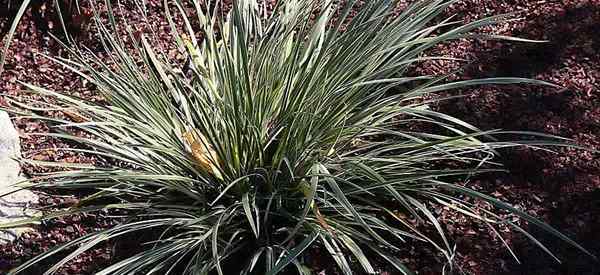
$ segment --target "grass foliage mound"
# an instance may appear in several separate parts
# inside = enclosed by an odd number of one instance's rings
[[[377,273],[384,264],[406,274],[412,273],[401,261],[400,249],[407,241],[434,248],[451,265],[456,250],[433,209],[442,206],[483,222],[502,239],[496,228],[507,225],[522,233],[551,255],[550,251],[514,221],[517,216],[584,251],[579,245],[536,218],[494,198],[458,184],[479,173],[501,170],[493,160],[497,149],[516,146],[567,145],[564,140],[530,132],[482,131],[460,120],[429,109],[428,104],[445,98],[427,97],[433,93],[474,85],[524,83],[550,85],[544,82],[518,78],[495,78],[446,82],[444,76],[408,76],[409,67],[421,61],[445,57],[425,56],[423,52],[445,41],[470,37],[518,39],[471,34],[478,28],[504,20],[502,15],[464,24],[438,17],[454,1],[441,0],[419,1],[395,16],[393,1],[368,1],[358,8],[352,0],[342,4],[337,1],[285,0],[270,8],[254,0],[235,0],[231,11],[222,17],[218,3],[181,2],[167,0],[165,13],[179,50],[189,61],[182,65],[171,61],[150,33],[144,35],[131,31],[129,37],[115,36],[118,18],[114,18],[109,4],[104,12],[94,9],[96,35],[113,60],[109,64],[94,55],[94,51],[68,44],[70,59],[55,59],[97,86],[109,104],[100,104],[28,85],[30,91],[53,99],[54,104],[12,98],[13,114],[48,121],[54,131],[42,134],[81,144],[76,150],[111,160],[106,166],[21,160],[62,170],[36,176],[22,188],[57,188],[67,190],[97,190],[74,207],[3,227],[35,222],[63,215],[117,208],[128,214],[121,224],[77,239],[33,258],[11,272],[19,273],[54,254],[68,252],[48,273],[99,243],[131,234],[154,236],[139,254],[133,255],[111,265],[97,274],[276,274],[284,272],[311,274],[306,251],[315,247],[329,254],[342,273]],[[54,110],[69,112],[75,121],[57,119],[43,114]],[[520,141],[500,141],[494,135],[529,136]],[[494,209],[479,207],[484,201]],[[183,31],[174,23],[183,21]],[[195,14],[185,14],[191,6]],[[437,129],[427,132],[412,129]]]

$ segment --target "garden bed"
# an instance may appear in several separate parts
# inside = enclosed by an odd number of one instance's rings
[[[560,89],[526,86],[481,87],[460,91],[466,97],[441,103],[436,108],[485,129],[503,129],[541,131],[574,139],[581,145],[600,151],[600,65],[600,0],[528,1],[494,0],[488,1],[464,0],[452,6],[447,12],[466,22],[489,15],[518,11],[522,19],[488,28],[481,31],[551,41],[543,44],[534,44],[463,40],[435,48],[436,53],[472,60],[458,76],[462,78],[505,76],[529,77],[549,81],[565,88]],[[502,152],[502,158],[511,174],[488,174],[466,184],[472,188],[492,194],[541,218],[600,256],[600,223],[597,218],[600,214],[600,159],[597,154],[573,149],[561,149],[559,154],[524,149]],[[523,263],[519,266],[497,239],[484,226],[442,209],[438,209],[457,245],[459,269],[468,274],[596,274],[600,272],[596,262],[551,237],[539,236],[565,262],[559,265],[519,234],[504,233]],[[17,81],[32,83],[52,90],[63,91],[92,100],[102,101],[91,87],[74,74],[32,53],[60,54],[58,47],[48,36],[38,30],[30,16],[26,16],[20,25],[0,85],[0,94],[21,95],[22,86]],[[0,270],[7,269],[28,258],[55,245],[96,230],[106,228],[116,222],[103,212],[55,220],[41,225],[37,233],[29,234],[15,244],[0,246]],[[80,154],[52,153],[43,149],[69,146],[59,141],[34,137],[26,134],[48,130],[47,125],[29,120],[22,119],[14,121],[22,136],[22,150],[25,156],[40,160],[76,162],[98,162]],[[70,263],[61,270],[65,274],[88,274],[111,261],[111,244],[107,244]],[[409,266],[423,274],[439,274],[442,264],[421,247],[412,249],[409,244],[404,257]],[[457,69],[460,64],[452,62],[427,62],[415,69],[418,74],[441,74]],[[40,199],[43,208],[72,204],[77,198],[63,197],[58,193]],[[162,1],[150,1],[152,13],[159,19]],[[26,166],[22,171],[27,175],[39,172],[38,168]],[[166,22],[156,19],[157,29],[168,30]],[[123,15],[133,22],[137,22],[135,13],[126,11]],[[81,33],[80,40],[90,39],[89,34]],[[5,26],[8,18],[0,18]]]

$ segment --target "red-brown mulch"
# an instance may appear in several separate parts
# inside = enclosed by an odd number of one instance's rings
[[[446,13],[466,22],[488,15],[516,12],[521,19],[486,28],[481,31],[550,41],[542,44],[463,40],[450,43],[436,48],[434,53],[473,60],[460,76],[466,78],[505,76],[516,76],[540,79],[560,85],[562,89],[533,86],[515,86],[481,87],[460,91],[466,97],[441,103],[435,108],[472,123],[483,129],[500,129],[540,131],[574,139],[577,143],[592,149],[600,150],[600,27],[600,0],[463,0],[453,5]],[[581,244],[595,254],[600,255],[600,156],[588,151],[569,149],[559,149],[559,155],[526,149],[502,151],[502,160],[510,170],[510,174],[489,174],[467,184],[472,187],[495,195],[530,213],[540,217]],[[598,263],[562,242],[533,228],[529,228],[563,260],[563,264],[556,263],[520,234],[503,232],[522,261],[520,265],[513,260],[497,239],[482,225],[440,209],[439,214],[445,219],[457,245],[458,256],[456,269],[467,274],[600,274]],[[99,100],[93,90],[72,73],[41,58],[34,57],[31,52],[56,53],[54,44],[37,30],[31,19],[27,17],[20,26],[10,57],[0,83],[0,94],[18,95],[22,87],[16,80]],[[99,215],[80,216],[51,222],[40,227],[39,233],[30,234],[12,246],[0,246],[0,270],[6,269],[27,258],[54,245],[92,231],[108,227],[115,221]],[[77,161],[93,161],[82,155],[48,153],[42,149],[64,146],[59,141],[27,136],[28,132],[47,131],[47,126],[28,120],[16,120],[16,125],[22,135],[22,146],[26,156],[48,160]],[[110,261],[110,246],[106,245],[97,249],[62,269],[62,274],[87,274]],[[407,250],[405,257],[409,265],[421,274],[439,274],[442,264],[433,259],[431,251],[419,247]],[[426,74],[443,73],[458,68],[459,64],[450,62],[429,62],[417,67],[414,72]],[[42,199],[43,206],[55,206],[56,197]],[[34,167],[24,167],[24,173],[36,172]],[[135,14],[126,12],[125,16],[133,20]],[[158,5],[153,11],[158,12],[162,9]],[[0,18],[6,27],[6,18]]]
[[[475,62],[468,67],[465,73],[467,77],[517,76],[539,79],[561,85],[562,89],[534,86],[504,87],[482,87],[470,90],[466,98],[445,102],[437,108],[447,113],[459,117],[484,129],[528,130],[549,133],[574,139],[578,144],[600,151],[600,23],[600,0],[549,1],[464,1],[452,7],[449,12],[458,14],[460,18],[469,22],[479,16],[512,12],[516,11],[524,19],[495,27],[491,31],[495,33],[549,41],[543,44],[483,42],[461,42],[441,48],[440,52],[460,56],[466,55]],[[570,236],[597,255],[600,249],[600,154],[576,149],[559,149],[559,155],[523,149],[503,152],[503,161],[512,173],[505,175],[492,175],[474,184],[481,188],[519,206],[531,213],[542,217],[553,226]],[[460,237],[469,241],[458,247],[471,274],[600,274],[597,262],[549,236],[541,234],[541,238],[565,263],[557,264],[518,234],[514,234],[512,241],[523,264],[518,266],[498,244],[492,248],[481,242],[478,236]]]

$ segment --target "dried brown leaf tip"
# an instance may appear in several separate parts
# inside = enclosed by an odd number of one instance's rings
[[[313,205],[313,211],[316,217],[319,224],[326,230],[331,234],[333,235],[335,234],[331,229],[331,228],[327,222],[326,221],[324,217],[321,213],[319,209],[316,205]]]
[[[89,119],[74,111],[64,110],[63,112],[68,118],[77,123],[81,123],[88,122],[89,120]]]

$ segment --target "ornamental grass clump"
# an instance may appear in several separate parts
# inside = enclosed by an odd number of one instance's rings
[[[93,189],[97,191],[65,211],[47,213],[42,219],[91,211],[117,209],[126,214],[125,219],[115,227],[83,236],[33,258],[11,272],[19,273],[58,252],[69,252],[48,273],[100,243],[134,233],[152,238],[139,252],[109,266],[97,274],[276,274],[285,272],[311,274],[307,261],[309,249],[316,247],[327,254],[343,274],[380,272],[382,263],[406,275],[412,272],[400,261],[406,241],[433,248],[451,265],[456,250],[434,208],[446,207],[487,225],[516,257],[497,229],[508,226],[522,233],[554,258],[553,254],[515,221],[515,217],[537,226],[581,250],[586,250],[542,221],[495,198],[458,184],[478,174],[502,170],[493,159],[499,149],[516,146],[574,146],[559,138],[526,132],[482,131],[458,119],[431,110],[428,106],[442,97],[425,97],[441,91],[483,84],[550,84],[540,81],[518,78],[493,78],[447,82],[444,76],[407,76],[410,67],[422,61],[448,58],[424,55],[425,51],[445,41],[470,37],[514,39],[471,33],[476,29],[505,19],[501,15],[463,24],[438,17],[454,1],[442,0],[419,1],[395,16],[392,1],[367,1],[357,9],[354,2],[306,0],[278,1],[274,8],[253,0],[235,0],[229,13],[221,17],[220,3],[185,3],[195,7],[193,16],[180,0],[166,2],[165,16],[171,26],[177,48],[187,59],[186,65],[174,62],[151,36],[130,30],[127,38],[115,34],[118,28],[108,1],[106,15],[94,8],[96,36],[110,55],[110,65],[85,48],[67,44],[71,59],[54,59],[97,86],[108,103],[100,104],[26,84],[30,91],[53,99],[54,104],[13,100],[16,115],[48,121],[55,130],[43,135],[72,141],[82,146],[73,150],[108,159],[112,166],[21,160],[36,165],[65,168],[32,178],[23,188],[55,188],[76,192]],[[69,121],[43,115],[43,110],[66,111],[79,119]],[[429,132],[410,130],[408,125],[427,125],[440,130]],[[498,135],[528,136],[519,141],[499,141]],[[40,221],[26,220],[9,226]]]

